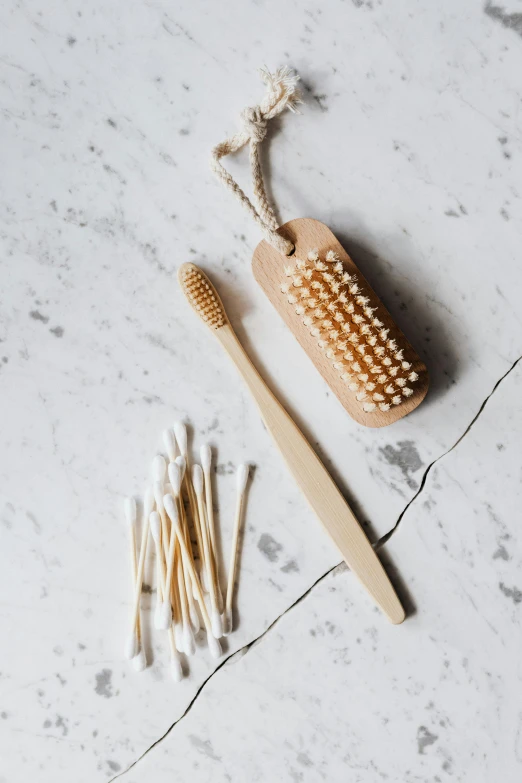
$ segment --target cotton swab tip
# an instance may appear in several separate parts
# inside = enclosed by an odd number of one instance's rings
[[[156,630],[164,630],[162,627],[162,603],[158,603],[155,608],[154,617],[154,626]]]
[[[159,630],[168,630],[172,623],[172,610],[171,606],[170,601],[166,600],[161,605],[160,611],[158,614],[158,619],[160,623]]]
[[[176,455],[176,442],[175,437],[173,432],[170,428],[163,431],[163,441],[167,454],[169,458],[170,462],[174,462]]]
[[[192,471],[192,479],[195,492],[198,497],[202,496],[203,492],[204,484],[204,478],[202,468],[198,465],[194,465]]]
[[[232,611],[226,609],[222,616],[223,630],[223,635],[228,636],[232,631],[233,626]]]
[[[151,513],[154,509],[155,501],[153,490],[149,485],[145,490],[144,497],[144,505],[143,510],[145,519],[149,518]]]
[[[191,624],[194,634],[197,634],[201,628],[199,616],[197,610],[193,604],[190,608],[190,618]]]
[[[150,525],[150,529],[155,543],[159,543],[160,538],[161,524],[161,519],[159,514],[157,511],[153,511],[150,515],[149,519]]]
[[[175,461],[178,466],[179,466],[181,473],[181,478],[183,481],[184,475],[185,477],[186,465],[186,461],[185,457],[181,456],[177,456]]]
[[[182,668],[181,663],[178,658],[173,658],[170,665],[171,671],[171,675],[174,681],[179,683],[183,678],[183,672]]]
[[[180,494],[181,490],[182,474],[180,467],[176,462],[171,462],[168,467],[168,474],[171,486],[175,497],[178,498]]]
[[[213,658],[217,659],[221,657],[222,653],[222,649],[219,641],[210,634],[208,634],[207,639],[209,650]]]
[[[131,526],[136,523],[137,515],[137,511],[136,502],[134,497],[127,497],[124,501],[124,510],[127,523]]]
[[[223,630],[221,616],[217,609],[211,611],[211,622],[212,632],[215,639],[220,639],[223,635]]]
[[[179,450],[182,456],[186,458],[187,454],[187,430],[185,424],[182,422],[176,422],[174,425],[174,429],[175,435]]]
[[[196,650],[196,646],[194,636],[192,629],[190,625],[185,625],[183,631],[183,642],[184,650],[185,654],[191,656],[195,654]]]
[[[133,667],[136,672],[140,672],[144,671],[147,666],[147,661],[145,652],[143,648],[141,648],[137,656],[132,659],[132,663]]]
[[[165,495],[163,498],[164,507],[173,525],[177,526],[179,522],[179,514],[177,505],[172,495]]]
[[[184,639],[183,628],[182,624],[178,622],[174,627],[174,634],[175,646],[179,653],[184,653]]]
[[[157,455],[153,460],[151,466],[151,475],[154,481],[164,481],[167,469],[166,462],[162,455]]]
[[[238,493],[242,495],[245,491],[249,476],[250,467],[246,462],[238,466],[236,474],[237,488]]]
[[[125,644],[124,653],[126,659],[131,660],[139,653],[139,642],[138,637],[136,632],[132,632],[129,636]]]
[[[212,459],[212,453],[210,445],[205,444],[200,447],[200,454],[201,464],[204,472],[210,471]]]
[[[155,481],[153,485],[153,490],[156,506],[158,510],[163,510],[163,495],[165,494],[164,485],[164,481]]]

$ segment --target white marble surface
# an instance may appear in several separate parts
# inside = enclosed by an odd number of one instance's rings
[[[465,439],[430,472],[423,495],[410,507],[386,552],[405,582],[416,608],[402,628],[383,623],[377,611],[369,612],[354,595],[352,582],[343,564],[333,571],[254,646],[235,655],[204,689],[189,714],[171,730],[167,738],[123,778],[131,783],[168,782],[175,769],[182,780],[320,781],[332,780],[409,782],[447,780],[487,782],[493,780],[519,781],[522,771],[521,663],[522,547],[519,538],[522,462],[521,363],[499,388]],[[518,485],[516,493],[507,493],[496,477],[499,473]]]
[[[509,370],[522,353],[520,240],[522,9],[519,2],[293,3],[286,0],[225,6],[213,3],[8,3],[3,4],[0,48],[2,300],[0,331],[2,431],[0,525],[2,643],[0,657],[0,782],[158,779],[309,780],[331,779],[421,781],[447,777],[465,781],[520,780],[520,589],[515,519],[520,502],[520,369]],[[282,220],[311,215],[332,226],[430,366],[432,391],[417,413],[385,430],[366,431],[349,420],[254,283],[248,264],[259,234],[207,170],[209,148],[236,127],[238,113],[261,96],[256,67],[296,66],[306,89],[302,116],[285,116],[271,135],[267,156],[269,180]],[[233,499],[232,466],[246,459],[257,465],[250,495],[238,601],[240,628],[229,640],[228,656],[260,637],[259,643],[212,675],[214,663],[200,654],[180,687],[169,681],[164,641],[153,635],[153,665],[138,676],[120,659],[129,601],[125,532],[121,522],[121,496],[141,490],[163,428],[183,415],[193,423],[197,445],[208,438],[219,450],[218,486],[223,537],[228,537]],[[216,279],[234,324],[259,365],[325,458],[375,540],[390,531],[419,489],[430,463],[438,460],[386,548],[400,583],[417,610],[400,629],[387,627],[347,573],[332,572],[291,608],[339,559],[293,485],[236,374],[186,309],[175,282],[175,269],[186,259],[201,263]],[[247,184],[245,157],[227,164]],[[466,431],[495,385],[508,372],[471,429]],[[151,747],[178,720],[167,739]]]

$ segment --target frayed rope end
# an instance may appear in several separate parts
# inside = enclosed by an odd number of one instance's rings
[[[296,106],[303,103],[300,92],[297,87],[300,77],[293,69],[288,66],[283,66],[279,68],[273,73],[265,66],[259,69],[259,72],[263,81],[268,87],[268,94],[266,98],[267,103],[272,104],[277,104],[279,113],[287,108],[294,113],[300,113]]]

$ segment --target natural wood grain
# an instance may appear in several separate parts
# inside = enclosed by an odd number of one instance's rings
[[[284,458],[298,485],[350,568],[391,622],[395,624],[401,623],[405,617],[404,610],[382,565],[356,518],[317,455],[299,429],[260,376],[241,345],[231,326],[220,298],[208,277],[195,264],[185,263],[179,268],[178,277],[183,291],[192,308],[215,335],[231,358],[254,397],[266,426]]]
[[[340,551],[347,564],[391,622],[397,624],[404,620],[405,614],[385,571],[370,543],[344,498],[314,451],[291,418],[264,382],[244,351],[230,325],[226,324],[214,332],[238,369],[255,399],[267,428],[273,437],[297,483],[326,530]]]
[[[336,238],[327,226],[313,219],[303,218],[289,221],[279,231],[296,245],[296,251],[291,258],[284,257],[268,242],[262,241],[255,250],[252,263],[254,276],[272,303],[348,413],[357,422],[369,427],[382,427],[390,424],[406,415],[417,407],[424,398],[428,390],[429,380],[426,367],[395,323],[382,303]],[[306,258],[307,252],[316,248],[322,258],[329,249],[338,254],[347,272],[356,275],[370,301],[370,306],[379,308],[377,314],[399,346],[404,348],[405,357],[420,378],[412,385],[413,395],[385,413],[379,410],[367,413],[333,367],[331,362],[303,324],[302,319],[288,303],[285,296],[281,293],[280,286],[284,279],[284,267],[299,258]]]

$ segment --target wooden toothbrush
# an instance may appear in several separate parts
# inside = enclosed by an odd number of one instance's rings
[[[254,397],[266,426],[274,439],[297,483],[326,530],[340,551],[347,564],[391,622],[397,625],[405,619],[405,612],[381,563],[356,518],[324,466],[294,422],[260,376],[239,341],[231,326],[220,298],[209,279],[198,267],[191,263],[185,263],[180,267],[178,276],[181,287],[192,308],[213,332],[234,363]]]

